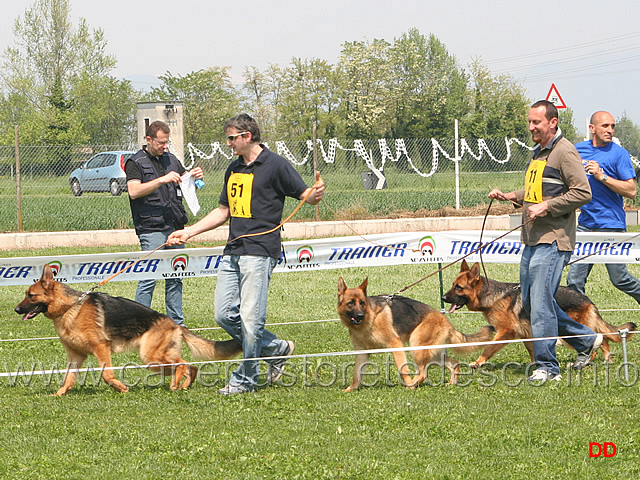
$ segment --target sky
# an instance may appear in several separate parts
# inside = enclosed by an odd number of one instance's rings
[[[170,71],[174,75],[183,75],[212,66],[230,66],[234,82],[240,83],[245,66],[254,66],[263,71],[269,64],[288,66],[293,58],[318,58],[337,64],[344,42],[383,39],[391,43],[413,27],[426,36],[434,33],[463,68],[478,58],[495,74],[509,74],[523,86],[532,101],[546,98],[553,83],[566,105],[574,111],[574,125],[584,134],[591,112],[608,109],[617,120],[624,114],[640,126],[640,3],[634,0],[553,0],[524,1],[520,0],[404,0],[399,2],[388,0],[315,1],[293,0],[241,0],[237,2],[202,0],[69,0],[74,24],[81,17],[86,19],[90,27],[103,29],[107,42],[107,53],[115,55],[117,63],[113,76],[130,79],[138,90],[160,84],[156,77]],[[33,4],[33,0],[2,0],[0,20],[0,52],[14,44],[13,23]]]

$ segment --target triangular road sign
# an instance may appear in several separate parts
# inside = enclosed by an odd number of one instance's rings
[[[558,90],[553,82],[546,98],[546,100],[552,103],[559,109],[567,108],[567,107]]]

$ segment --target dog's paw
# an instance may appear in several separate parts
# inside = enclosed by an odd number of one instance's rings
[[[474,361],[469,364],[469,367],[475,370],[479,368],[485,363],[483,362]]]
[[[126,393],[130,390],[127,386],[120,382],[116,380],[109,382],[108,385],[120,393]]]

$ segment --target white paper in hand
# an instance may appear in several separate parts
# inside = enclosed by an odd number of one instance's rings
[[[195,179],[190,171],[185,173],[182,177],[182,182],[180,186],[183,196],[187,203],[188,207],[194,216],[200,211],[200,207],[196,193]]]

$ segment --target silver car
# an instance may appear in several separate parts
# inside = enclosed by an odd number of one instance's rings
[[[127,190],[124,168],[124,162],[136,152],[126,151],[111,151],[96,154],[80,167],[72,172],[69,179],[71,190],[74,196],[80,196],[84,192],[109,192],[114,196],[120,195],[122,192]]]

